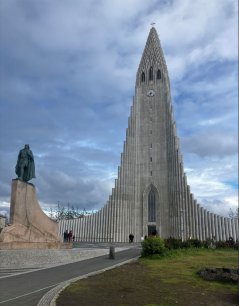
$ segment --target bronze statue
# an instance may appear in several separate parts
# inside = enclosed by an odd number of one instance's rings
[[[15,171],[18,176],[19,179],[24,181],[26,182],[32,179],[33,178],[35,178],[35,167],[33,154],[28,144],[26,144],[24,148],[19,151],[18,158],[16,166]]]

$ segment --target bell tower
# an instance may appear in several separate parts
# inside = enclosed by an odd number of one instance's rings
[[[139,219],[139,224],[143,236],[150,234],[153,228],[162,237],[169,235],[169,208],[168,185],[168,170],[169,172],[167,153],[167,140],[168,142],[166,109],[170,101],[170,88],[167,69],[157,33],[153,26],[150,31],[137,73],[136,81],[135,100],[136,114],[137,112],[136,123],[136,141],[137,145],[136,154],[136,167],[139,174],[136,177],[138,188],[140,191],[137,195],[137,204],[139,210],[143,208],[142,225]],[[154,208],[155,219],[150,218],[152,211],[152,204]]]

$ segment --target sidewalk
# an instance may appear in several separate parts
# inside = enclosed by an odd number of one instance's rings
[[[108,254],[109,252],[109,245],[105,244],[82,244],[82,245],[72,249],[38,249],[16,250],[0,250],[0,278],[13,275],[34,271],[40,269],[52,267],[64,264],[71,263]],[[123,245],[115,248],[115,251],[117,252],[128,249],[130,245]]]
[[[2,270],[2,275],[0,278],[0,287],[1,289],[0,300],[4,305],[9,306],[17,305],[22,306],[52,306],[57,295],[64,287],[69,285],[73,281],[108,270],[136,259],[140,256],[140,245],[134,244],[115,245],[115,259],[109,259],[109,245],[86,245],[70,250],[0,250],[0,273]]]
[[[73,282],[92,276],[102,273],[108,270],[110,270],[138,259],[140,255],[139,246],[135,246],[137,245],[131,247],[131,251],[134,251],[134,255],[130,258],[128,258],[120,259],[120,257],[121,253],[117,254],[116,252],[116,259],[114,260],[108,259],[109,264],[108,264],[103,268],[99,268],[100,266],[98,263],[98,268],[95,268],[93,272],[83,274],[77,277],[73,278],[61,283],[46,293],[41,299],[38,303],[37,306],[56,306],[56,301],[58,296],[62,290],[63,290]],[[126,249],[130,250],[130,246]]]

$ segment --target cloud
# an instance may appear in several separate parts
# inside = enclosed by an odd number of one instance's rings
[[[0,59],[1,63],[0,82],[0,202],[9,203],[11,178],[15,178],[14,170],[18,152],[25,143],[29,143],[35,156],[37,176],[35,183],[37,187],[39,200],[44,207],[56,205],[57,201],[77,203],[78,207],[101,208],[106,202],[113,186],[116,176],[125,137],[125,131],[134,93],[135,77],[151,23],[155,22],[164,52],[171,81],[173,102],[178,132],[182,145],[182,150],[186,168],[194,169],[196,177],[207,173],[209,165],[217,177],[205,176],[213,191],[209,197],[211,202],[220,198],[219,210],[230,203],[227,199],[234,198],[234,189],[225,185],[223,178],[232,181],[236,180],[234,173],[237,166],[235,159],[237,131],[237,82],[238,6],[234,0],[202,0],[198,1],[180,0],[151,1],[135,0],[119,0],[55,1],[8,0],[0,2]],[[188,180],[196,196],[204,198],[203,189],[207,187],[198,183],[191,174]],[[226,171],[233,160],[234,170]],[[223,169],[217,170],[220,164],[225,165]]]
[[[193,153],[197,154],[202,157],[209,156],[217,156],[221,157],[233,155],[236,155],[238,151],[238,144],[236,134],[234,137],[230,134],[223,132],[220,134],[215,130],[209,133],[205,132],[182,139],[182,148],[187,152]]]
[[[235,209],[238,204],[238,165],[237,154],[222,157],[210,156],[205,156],[203,159],[201,156],[194,154],[189,154],[185,170],[192,192],[199,203],[210,211],[216,213],[227,216],[230,208]]]

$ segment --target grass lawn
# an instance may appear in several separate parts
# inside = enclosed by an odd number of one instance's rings
[[[56,306],[107,306],[169,306],[173,305],[184,306],[190,306],[205,305],[216,306],[239,305],[239,295],[237,285],[206,281],[197,276],[197,271],[203,267],[217,267],[238,268],[238,251],[227,249],[216,250],[206,249],[190,249],[177,251],[170,257],[159,259],[154,259],[142,258],[137,261],[76,282],[67,287],[60,295],[57,300]]]

